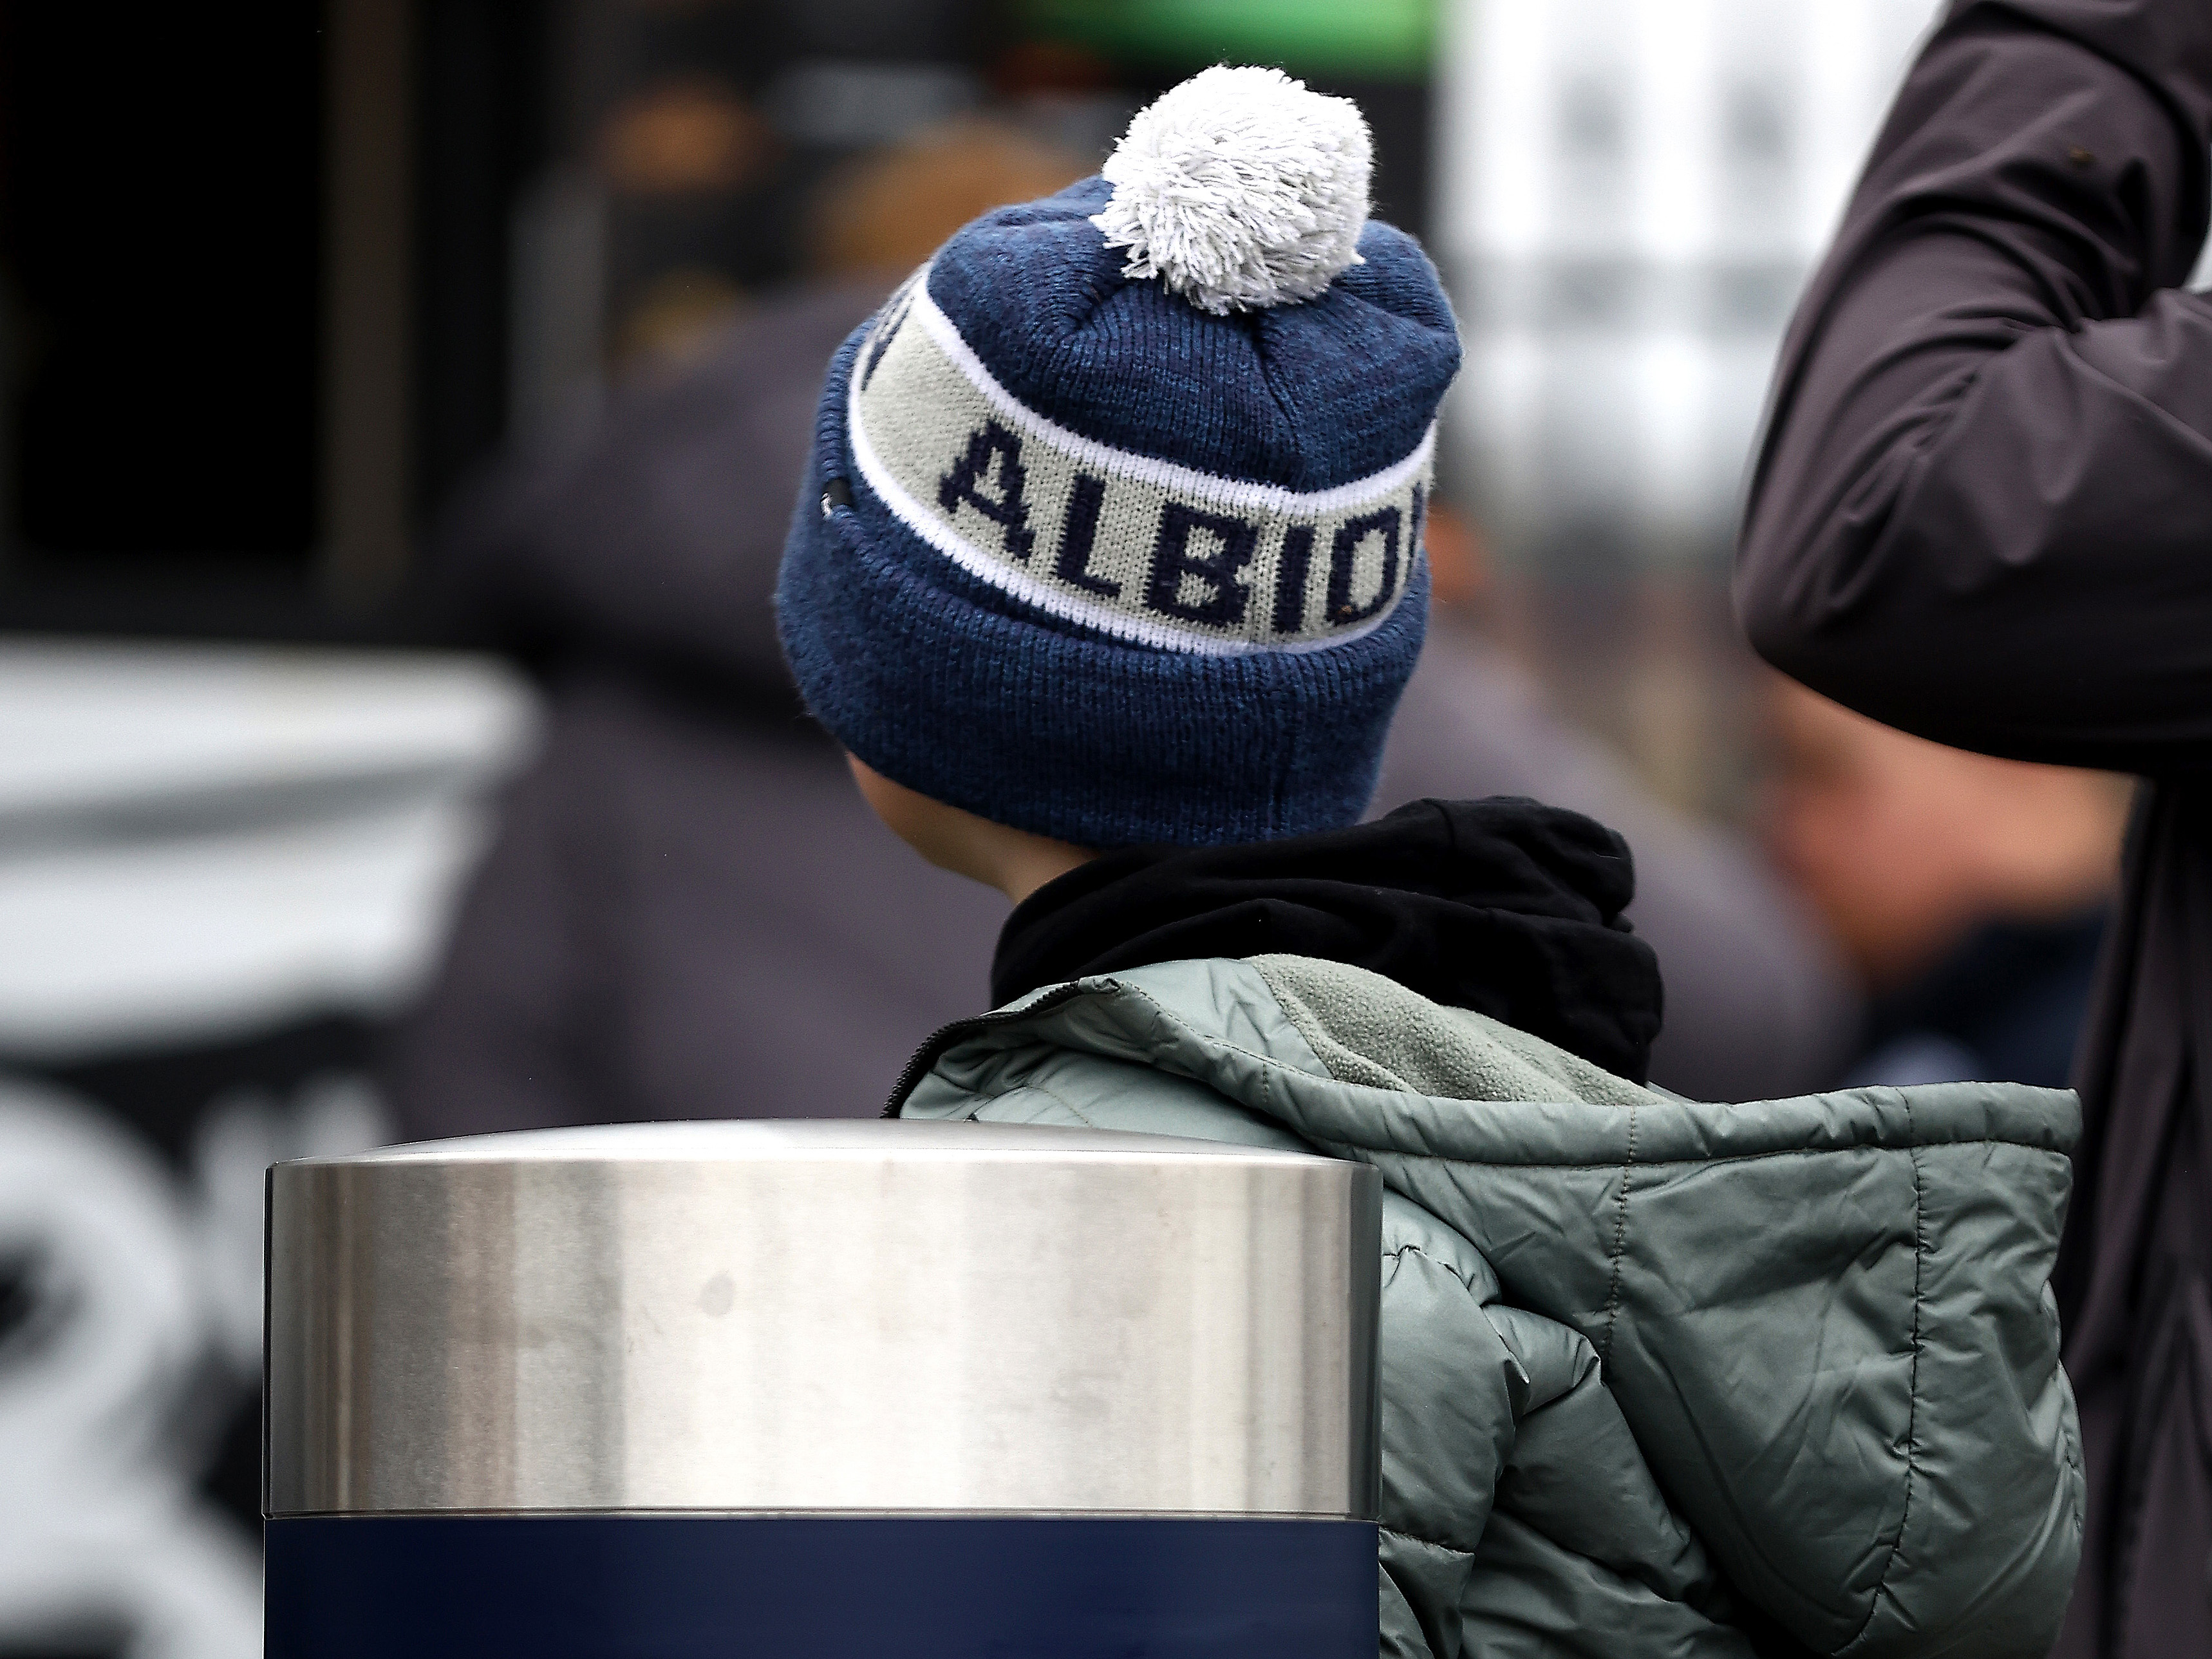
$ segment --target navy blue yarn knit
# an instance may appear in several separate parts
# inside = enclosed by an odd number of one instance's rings
[[[925,270],[926,302],[905,289],[839,351],[828,374],[811,464],[794,511],[776,603],[786,650],[809,708],[851,752],[892,781],[994,821],[1090,848],[1253,842],[1352,823],[1369,801],[1389,721],[1423,641],[1429,578],[1419,549],[1433,416],[1460,361],[1456,328],[1431,266],[1412,238],[1371,221],[1358,240],[1362,258],[1313,301],[1218,316],[1201,313],[1154,279],[1131,280],[1090,220],[1110,193],[1096,178],[1047,199],[988,215],[958,233]],[[1149,495],[1148,459],[1207,476],[1194,483],[1178,472]],[[872,428],[863,465],[851,429],[856,408]]]

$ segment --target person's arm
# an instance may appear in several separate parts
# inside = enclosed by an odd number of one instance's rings
[[[2174,290],[2191,269],[2206,227],[2212,118],[2212,6],[2196,0],[1960,0],[1911,73],[1877,143],[1832,253],[1803,301],[1784,350],[1749,495],[1735,580],[1738,607],[1755,648],[1793,678],[1878,720],[1948,744],[2024,758],[2154,773],[2212,764],[2212,300]]]

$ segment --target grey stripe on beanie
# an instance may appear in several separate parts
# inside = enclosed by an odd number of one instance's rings
[[[970,572],[1044,611],[1143,643],[1201,653],[1339,645],[1379,627],[1405,592],[1419,554],[1420,520],[1431,468],[1433,426],[1408,456],[1379,473],[1328,490],[1305,494],[1207,474],[1084,439],[1019,402],[996,382],[927,294],[926,267],[888,304],[863,349],[850,390],[849,428],[856,464],[869,486],[909,528]]]

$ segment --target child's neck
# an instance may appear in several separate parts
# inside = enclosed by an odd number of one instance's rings
[[[1095,853],[1041,837],[1025,836],[1022,844],[1008,846],[999,859],[994,874],[983,879],[1006,894],[1011,903],[1018,906],[1036,890],[1097,856]]]

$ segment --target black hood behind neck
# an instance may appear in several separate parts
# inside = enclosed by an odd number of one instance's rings
[[[1515,798],[1475,801],[1421,800],[1355,828],[1228,848],[1137,848],[1108,853],[1038,890],[1012,913],[1000,936],[991,978],[994,1006],[1042,986],[1168,961],[1287,952],[1364,967],[1436,1002],[1474,1010],[1545,1039],[1622,1077],[1642,1083],[1662,1017],[1662,986],[1656,956],[1620,915],[1634,893],[1632,857],[1621,836],[1582,815]]]

